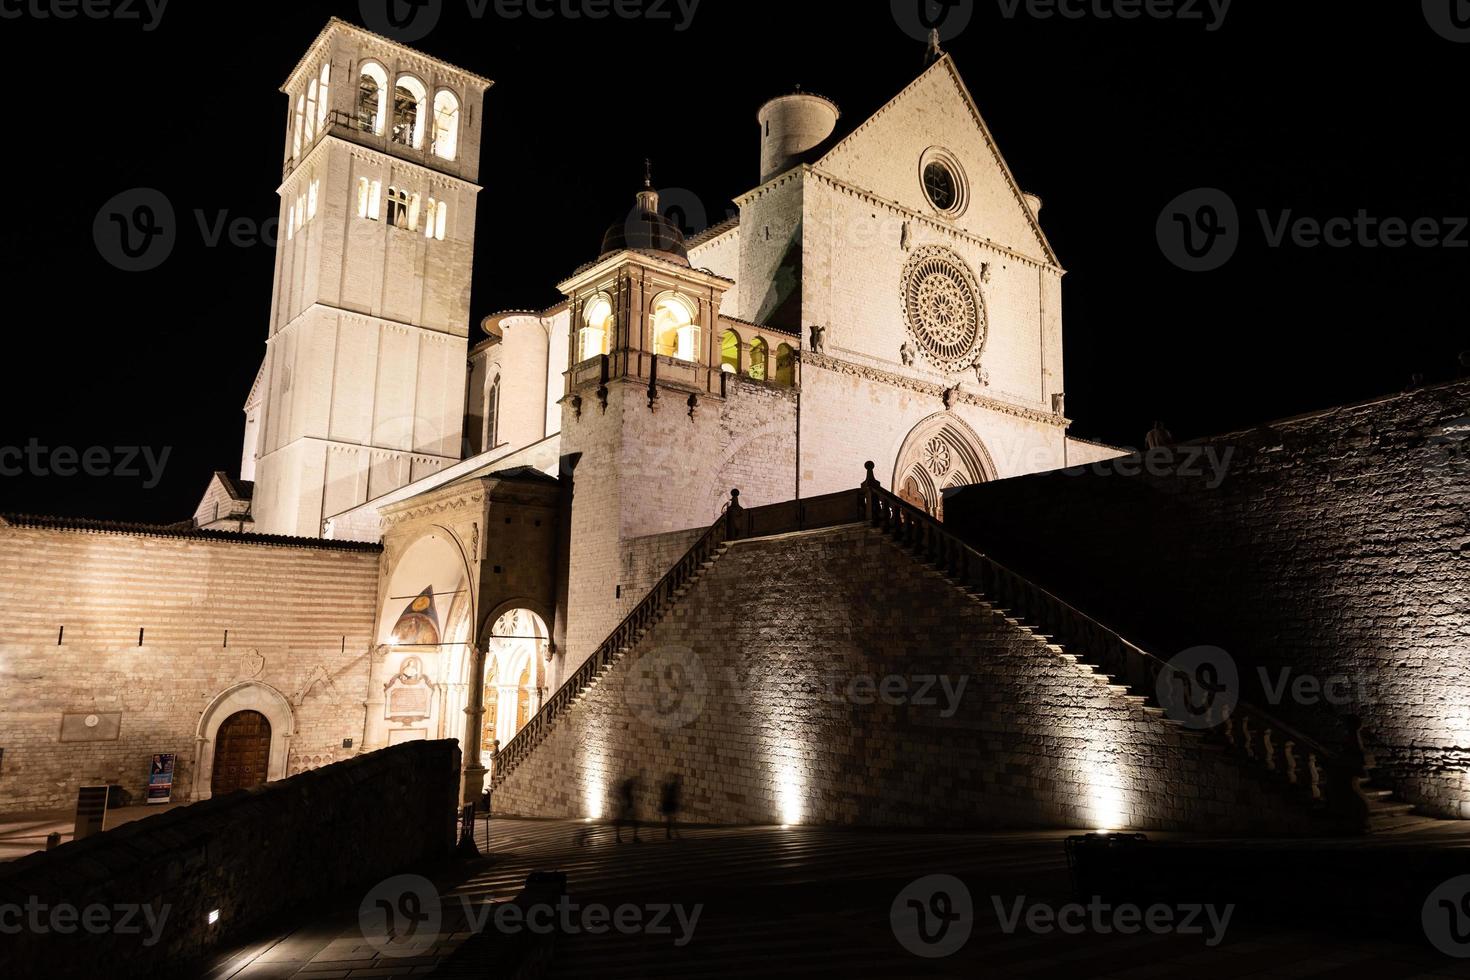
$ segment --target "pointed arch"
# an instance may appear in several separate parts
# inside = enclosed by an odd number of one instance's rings
[[[982,441],[962,419],[949,412],[941,412],[922,420],[906,436],[896,456],[891,486],[895,492],[939,519],[943,520],[943,490],[988,481],[996,478],[995,467]]]

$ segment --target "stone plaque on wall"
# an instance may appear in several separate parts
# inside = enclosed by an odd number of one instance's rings
[[[112,741],[119,739],[122,712],[67,712],[63,714],[60,735],[60,742]]]
[[[424,719],[430,716],[431,697],[433,686],[423,675],[422,664],[418,657],[410,656],[403,661],[399,671],[385,686],[385,718],[392,721],[405,722]]]

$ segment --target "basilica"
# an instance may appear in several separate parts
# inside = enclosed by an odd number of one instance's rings
[[[240,476],[218,474],[195,515],[199,526],[384,545],[376,644],[391,645],[373,687],[411,670],[450,694],[431,699],[430,729],[462,716],[474,649],[488,650],[482,741],[507,740],[581,662],[738,488],[746,506],[827,493],[856,483],[871,458],[906,499],[939,515],[945,489],[1093,460],[1114,453],[1066,435],[1059,262],[1040,226],[1041,201],[1018,186],[952,60],[942,55],[870,119],[845,121],[834,101],[806,91],[777,96],[758,109],[749,137],[752,188],[734,200],[740,214],[687,240],[665,213],[651,175],[606,209],[615,219],[579,269],[547,269],[565,299],[547,309],[507,311],[470,324],[469,292],[486,79],[333,19],[288,78],[280,243],[266,351],[249,399]],[[374,717],[366,744],[383,744],[425,725]]]
[[[1180,826],[1273,813],[1163,722],[1138,679],[1160,668],[1086,662],[1104,650],[1147,656],[1091,619],[1080,648],[1062,644],[1063,626],[1022,620],[1019,605],[1062,609],[1053,597],[991,570],[985,587],[1015,594],[993,602],[973,578],[988,560],[947,536],[951,507],[997,481],[1022,487],[1015,512],[1037,499],[1027,475],[1074,471],[1123,452],[1068,435],[1060,262],[1041,227],[1042,200],[1018,184],[952,58],[936,46],[920,74],[868,118],[846,118],[832,100],[805,90],[775,96],[722,138],[734,154],[748,138],[751,188],[734,199],[736,216],[688,238],[669,217],[651,167],[624,200],[606,202],[610,225],[579,268],[544,270],[563,298],[546,309],[510,310],[470,322],[470,286],[489,80],[334,17],[285,80],[279,241],[263,358],[246,400],[240,472],[214,474],[192,520],[165,527],[25,516],[0,518],[0,581],[56,601],[16,603],[0,647],[0,679],[33,692],[0,719],[0,795],[16,808],[67,806],[81,784],[107,782],[142,800],[151,757],[176,759],[172,799],[201,800],[411,740],[459,739],[464,800],[500,784],[507,807],[539,814],[598,816],[619,766],[669,750],[667,718],[642,742],[630,733],[645,704],[619,659],[665,628],[650,670],[687,674],[717,663],[759,672],[777,693],[760,700],[729,695],[688,745],[719,745],[738,727],[765,768],[757,778],[716,753],[689,776],[722,772],[698,797],[710,820],[787,819],[797,795],[827,822],[909,821],[866,782],[794,789],[881,758],[900,783],[944,756],[984,750],[992,823]],[[812,713],[790,682],[843,629],[878,659],[991,640],[1007,652],[976,705],[1009,688],[1027,721],[958,714],[959,741],[926,741],[904,727],[884,739],[847,721],[791,736]],[[1184,766],[1223,796],[1199,810],[1158,798],[1132,767],[1159,746],[1159,765]],[[782,544],[820,512],[883,526],[924,550],[934,572],[850,529]],[[1350,772],[1332,747],[1296,739],[1291,782],[1319,802],[1328,790],[1299,784],[1298,773]],[[1440,811],[1455,811],[1464,795],[1429,779]],[[1078,507],[1038,503],[1033,530]],[[1084,480],[1054,485],[1102,501]],[[883,745],[852,762],[859,738]],[[871,812],[845,803],[874,792]]]

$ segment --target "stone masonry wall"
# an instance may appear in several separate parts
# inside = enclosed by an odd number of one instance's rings
[[[1222,648],[1235,660],[1245,697],[1334,744],[1345,738],[1344,714],[1360,715],[1378,763],[1407,798],[1438,814],[1470,817],[1470,442],[1470,379],[1321,412],[1182,446],[1139,473],[1137,458],[962,490],[946,503],[946,521],[979,546],[1162,657],[1205,643]],[[1200,476],[1179,471],[1195,454]],[[1213,472],[1205,452],[1223,463],[1223,479]]]
[[[638,807],[643,819],[656,819],[660,784],[673,773],[683,777],[684,820],[726,823],[800,822],[853,825],[1121,827],[1280,832],[1305,830],[1306,813],[1218,752],[1204,751],[1032,637],[1006,624],[873,529],[851,527],[736,543],[639,645],[618,661],[556,724],[549,736],[494,794],[494,809],[505,814],[611,817],[618,784],[638,775]]]
[[[281,768],[272,778],[337,760],[356,751],[341,746],[350,737],[360,747],[379,562],[377,546],[256,543],[225,535],[183,537],[51,527],[10,526],[0,522],[0,602],[7,611],[0,642],[0,750],[0,812],[72,806],[79,784],[100,781],[121,784],[141,802],[152,753],[176,753],[174,799],[188,799],[194,782],[196,744],[202,713],[222,693],[242,684],[262,703],[289,704],[288,725],[272,724]]]
[[[252,790],[237,792],[135,821],[113,830],[0,866],[0,906],[18,905],[21,913],[6,920],[22,927],[0,943],[0,975],[11,979],[87,976],[102,971],[117,977],[198,976],[198,958],[258,937],[258,930],[276,917],[322,900],[340,901],[342,888],[365,888],[389,876],[444,860],[453,848],[460,754],[455,741],[409,742]],[[82,910],[94,917],[100,908],[112,928],[80,929]],[[42,929],[28,928],[32,906],[38,907]],[[69,920],[62,914],[67,906],[76,911]]]

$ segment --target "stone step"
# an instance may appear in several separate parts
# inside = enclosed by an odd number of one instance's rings
[[[1410,814],[1416,809],[1415,805],[1410,803],[1391,803],[1376,802],[1370,803],[1369,810],[1370,819],[1384,819],[1398,817]]]

